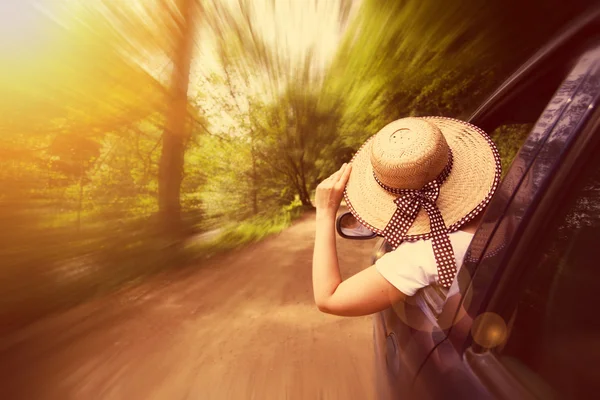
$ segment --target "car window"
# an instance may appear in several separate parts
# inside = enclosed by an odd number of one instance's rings
[[[600,163],[594,160],[577,178],[565,201],[559,207],[559,211],[555,213],[549,229],[545,228],[532,252],[537,254],[521,267],[526,271],[519,283],[515,284],[513,293],[519,297],[516,306],[512,303],[509,311],[504,310],[503,315],[510,316],[508,326],[509,336],[503,345],[495,350],[499,359],[512,374],[540,398],[585,398],[600,387],[600,316],[596,311],[600,286]]]

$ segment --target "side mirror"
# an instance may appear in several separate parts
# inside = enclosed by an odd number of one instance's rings
[[[348,239],[363,240],[375,238],[377,234],[373,232],[358,222],[354,216],[349,212],[347,212],[338,216],[336,222],[336,229],[339,235],[344,238]]]

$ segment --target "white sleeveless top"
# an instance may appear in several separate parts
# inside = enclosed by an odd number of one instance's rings
[[[375,266],[378,272],[387,280],[401,292],[408,296],[412,296],[420,289],[435,283],[438,276],[437,269],[432,247],[430,240],[419,240],[414,242],[404,242],[396,249],[386,254],[376,261]],[[449,234],[450,239],[454,252],[457,264],[457,270],[463,264],[464,257],[473,237],[472,233],[457,231]]]

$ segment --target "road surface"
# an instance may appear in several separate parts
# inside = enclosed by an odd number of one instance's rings
[[[2,339],[0,343],[0,399],[55,400],[86,399],[260,399],[373,399],[373,359],[371,318],[340,318],[320,313],[313,304],[310,269],[314,236],[314,213],[303,217],[287,230],[264,241],[213,259],[209,266],[162,273],[133,288],[128,288],[39,321]],[[339,238],[338,243],[342,272],[346,277],[367,266],[373,241],[350,241]]]

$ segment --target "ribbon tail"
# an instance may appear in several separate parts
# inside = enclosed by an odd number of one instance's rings
[[[448,289],[451,285],[457,272],[457,269],[455,256],[443,217],[437,207],[433,204],[427,202],[423,205],[430,219],[431,238],[434,255],[436,261],[438,274],[438,283]]]
[[[393,249],[396,249],[402,242],[406,234],[416,218],[421,206],[421,202],[414,199],[415,198],[405,196],[396,199],[395,201],[397,208],[386,227],[383,231],[383,235],[391,245]]]

